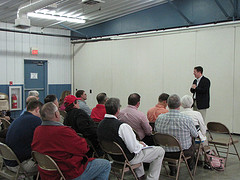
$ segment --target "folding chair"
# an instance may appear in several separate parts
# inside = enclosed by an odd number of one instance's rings
[[[0,143],[0,153],[2,157],[2,162],[0,166],[0,176],[2,176],[7,179],[13,180],[17,180],[19,176],[25,175],[23,176],[26,177],[30,180],[31,178],[28,176],[32,176],[36,174],[37,173],[32,174],[25,172],[21,165],[20,161],[19,160],[15,154],[6,144]],[[5,159],[6,160],[13,160],[17,162],[19,166],[16,172],[10,171],[6,166],[3,159]]]
[[[106,141],[102,141],[101,140],[100,145],[104,152],[111,156],[112,155],[116,155],[123,156],[125,160],[124,162],[113,160],[112,164],[111,165],[112,172],[113,172],[115,176],[119,179],[115,172],[118,171],[121,175],[121,180],[123,180],[125,172],[131,171],[135,179],[138,180],[138,179],[134,171],[134,170],[142,165],[142,163],[138,163],[138,164],[131,165],[126,155],[121,147],[116,142]]]
[[[9,127],[11,123],[7,120],[3,118],[0,118],[1,123],[2,122],[4,129],[8,129],[8,127]]]
[[[60,175],[61,176],[60,180],[66,180],[62,172],[56,163],[50,156],[42,154],[38,152],[34,151],[32,151],[32,156],[34,160],[38,163],[39,168],[40,168],[47,171],[57,171]],[[38,172],[36,180],[40,179],[39,178],[39,172]]]
[[[177,167],[177,171],[176,180],[178,179],[179,175],[180,168],[180,164],[184,161],[187,168],[191,179],[193,180],[193,177],[188,165],[187,160],[191,158],[192,157],[185,157],[185,156],[182,149],[180,144],[176,138],[174,136],[166,134],[156,133],[153,136],[154,141],[156,145],[158,145],[168,147],[178,147],[179,149],[179,157],[178,159],[168,158],[164,157],[163,162],[164,167],[166,171],[167,175],[168,176],[173,177],[169,175],[169,172],[168,172],[164,163],[167,162],[172,164],[172,165]]]
[[[224,124],[217,122],[209,122],[207,125],[208,130],[210,138],[209,139],[208,143],[213,145],[215,148],[219,157],[224,157],[225,159],[225,165],[226,167],[227,157],[228,159],[228,154],[235,155],[237,155],[239,160],[240,160],[240,159],[236,146],[234,145],[240,141],[236,140],[233,140],[232,136],[229,130]],[[226,135],[225,138],[216,138],[212,135],[214,134],[224,134]],[[232,144],[234,148],[236,153],[231,153],[229,152],[229,148]],[[224,156],[220,156],[220,153],[224,153],[226,154],[225,158]],[[226,149],[226,151],[222,151],[221,149]]]

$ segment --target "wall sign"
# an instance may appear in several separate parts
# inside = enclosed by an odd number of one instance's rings
[[[38,79],[38,73],[29,73],[31,74],[30,79]]]

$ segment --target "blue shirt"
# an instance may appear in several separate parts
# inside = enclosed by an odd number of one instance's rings
[[[159,115],[155,123],[155,131],[164,134],[168,134],[174,136],[179,142],[183,150],[188,149],[189,149],[192,144],[192,137],[197,137],[198,135],[197,131],[192,120],[189,116],[183,114],[178,110],[169,109],[171,110],[168,113]],[[174,152],[179,151],[179,149],[175,147],[162,147],[164,148],[166,152]]]
[[[36,116],[31,113],[26,111],[23,115],[13,121],[9,127],[8,130],[6,138],[6,143],[14,152],[20,161],[20,162],[24,162],[23,161],[31,158],[31,151],[32,153],[31,145],[35,128],[40,125],[41,125],[42,122],[40,118]],[[7,161],[6,164],[13,167],[17,166],[16,162],[14,161]]]
[[[90,117],[91,114],[91,110],[88,106],[85,101],[79,100],[78,101],[80,108],[81,109],[85,111]]]

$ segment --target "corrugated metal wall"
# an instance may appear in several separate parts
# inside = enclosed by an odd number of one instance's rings
[[[0,92],[8,94],[8,89],[9,81],[13,81],[13,85],[24,85],[24,59],[43,60],[48,60],[48,93],[55,94],[59,97],[62,90],[71,90],[71,62],[72,64],[71,55],[71,47],[70,38],[64,37],[59,37],[39,35],[19,33],[17,32],[0,31]],[[24,31],[30,32],[34,32],[48,34],[56,34],[70,36],[70,31],[66,30],[55,29],[47,28],[43,29],[36,27],[32,27],[29,29]],[[0,29],[20,30],[15,28],[13,24],[3,23],[0,22]],[[32,47],[38,49],[39,53],[37,56],[30,54],[30,48]]]
[[[20,33],[0,31],[0,59],[1,69],[0,84],[7,84],[12,81],[16,84],[24,84],[24,59],[48,60],[48,84],[71,84],[71,49],[70,38],[55,37]],[[43,33],[59,34],[64,35],[70,35],[70,31],[67,30],[45,29],[44,28]],[[0,28],[9,29],[14,29],[13,24],[0,23]],[[30,47],[38,48],[39,52],[37,56],[30,55]],[[42,32],[40,28],[35,27],[31,27],[28,31],[37,32]]]

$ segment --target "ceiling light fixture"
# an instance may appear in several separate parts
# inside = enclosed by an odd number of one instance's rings
[[[34,13],[30,12],[32,13],[28,13],[27,16],[36,18],[47,19],[51,20],[64,21],[72,23],[85,23],[86,21],[86,20],[75,18],[66,17],[60,16],[47,15],[47,14]]]

